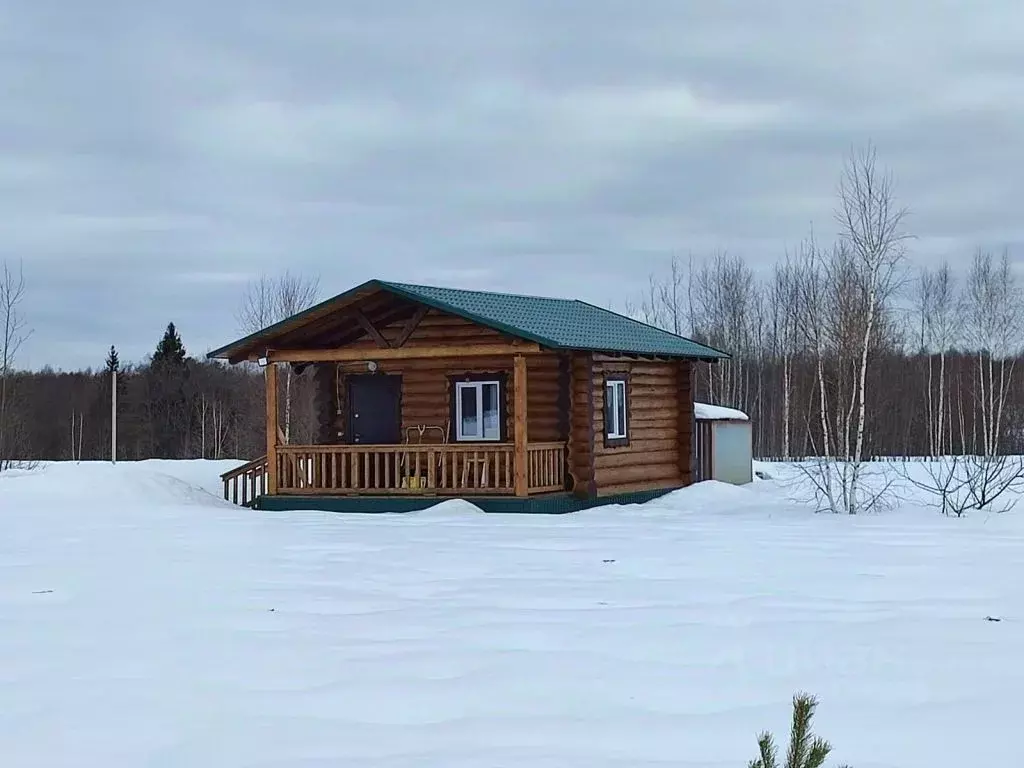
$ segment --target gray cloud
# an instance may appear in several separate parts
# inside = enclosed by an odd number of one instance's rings
[[[568,295],[619,306],[674,254],[726,248],[765,266],[805,234],[810,223],[827,232],[841,163],[851,145],[873,140],[912,213],[914,258],[964,260],[977,245],[1023,244],[1024,154],[1024,8],[1013,2],[862,2],[838,7],[809,1],[715,3],[505,0],[501,2],[196,2],[49,4],[17,0],[0,10],[0,195],[5,211],[0,258],[23,259],[31,293],[26,309],[35,333],[22,362],[32,365],[99,365],[110,342],[131,359],[150,352],[167,320],[177,322],[190,349],[197,353],[235,337],[233,312],[245,279],[282,266],[320,274],[326,289],[340,291],[371,276]]]

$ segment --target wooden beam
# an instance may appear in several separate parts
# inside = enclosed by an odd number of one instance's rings
[[[514,425],[514,493],[517,497],[524,497],[528,495],[528,466],[527,401],[527,381],[526,358],[521,354],[516,354],[514,358],[513,371],[513,403]]]
[[[678,378],[677,395],[677,429],[679,444],[678,450],[679,456],[679,470],[683,485],[689,485],[693,482],[695,470],[694,462],[695,450],[694,383],[693,373],[695,368],[688,360],[681,360],[678,364],[677,374]]]
[[[272,350],[267,353],[271,362],[354,362],[374,360],[389,360],[443,358],[456,358],[535,354],[541,351],[539,345],[532,343],[511,344],[489,344],[411,347],[380,349],[349,349],[345,348],[293,350]]]
[[[265,367],[266,401],[266,444],[267,466],[267,486],[264,490],[269,495],[277,494],[278,484],[278,469],[277,452],[279,427],[278,422],[278,399],[277,368],[275,364],[271,362]]]
[[[395,343],[394,346],[399,348],[403,346],[413,333],[429,310],[429,306],[421,305],[412,317],[407,321]]]
[[[354,317],[365,332],[372,337],[379,348],[386,349],[391,348],[390,342],[386,339],[361,310],[357,308],[353,312]]]

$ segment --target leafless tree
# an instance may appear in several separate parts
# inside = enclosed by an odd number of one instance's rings
[[[904,241],[909,237],[904,228],[907,211],[896,203],[892,175],[878,168],[875,149],[869,145],[865,150],[855,150],[849,157],[840,182],[839,193],[840,204],[836,214],[841,237],[849,249],[856,280],[861,294],[861,312],[857,322],[859,334],[859,365],[858,376],[849,408],[850,415],[856,407],[855,440],[850,461],[851,471],[846,511],[852,514],[859,509],[859,478],[864,456],[864,432],[866,417],[868,363],[876,332],[887,306],[901,285],[905,255]]]
[[[944,262],[935,270],[925,268],[921,271],[918,286],[917,299],[920,322],[920,347],[925,357],[927,374],[926,389],[929,429],[929,454],[934,457],[952,452],[952,419],[947,420],[947,397],[946,364],[949,351],[958,340],[962,326],[962,303],[958,295],[956,280],[948,262]],[[938,355],[937,382],[935,378],[933,360]]]
[[[1010,266],[1008,252],[1004,250],[998,262],[990,251],[979,250],[975,254],[965,287],[964,308],[966,334],[971,347],[976,350],[976,391],[981,432],[981,443],[978,447],[982,455],[991,456],[997,454],[1002,435],[1003,419],[1013,377],[1016,357],[1021,348],[1021,335],[1024,331],[1024,294]]]
[[[791,447],[793,358],[797,352],[797,336],[799,317],[799,294],[798,271],[788,253],[785,261],[775,265],[769,296],[772,319],[772,336],[774,347],[774,353],[781,365],[782,411],[782,456],[788,459],[792,454]]]
[[[20,457],[16,455],[20,447],[18,437],[21,431],[21,414],[17,413],[13,400],[12,383],[16,358],[21,348],[31,333],[21,312],[26,294],[26,286],[21,263],[14,271],[5,260],[0,266],[0,470],[13,466]]]
[[[319,277],[298,275],[286,271],[283,275],[272,277],[265,274],[249,283],[243,295],[236,317],[240,330],[244,333],[253,333],[309,308],[317,301],[320,291]],[[288,365],[284,378],[284,432],[286,442],[290,440],[292,429],[292,409],[293,369]]]

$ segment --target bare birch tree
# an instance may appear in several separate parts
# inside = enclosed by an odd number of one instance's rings
[[[856,407],[855,438],[852,452],[848,452],[850,466],[849,487],[846,491],[848,514],[856,513],[861,507],[860,492],[861,469],[864,457],[864,438],[867,396],[867,371],[874,338],[886,308],[901,284],[905,257],[905,241],[909,237],[904,228],[906,209],[897,205],[891,173],[878,168],[875,148],[869,145],[866,149],[853,151],[848,158],[839,186],[839,207],[835,214],[840,227],[840,236],[849,249],[862,297],[862,311],[859,320],[859,363],[850,412]]]
[[[22,267],[19,263],[16,272],[5,260],[0,266],[0,471],[10,467],[18,461],[17,452],[20,448],[17,438],[18,425],[17,420],[21,415],[16,412],[13,400],[12,383],[15,361],[21,348],[31,333],[21,312],[21,307],[26,297],[26,286]]]
[[[938,267],[934,270],[926,268],[921,271],[918,288],[918,307],[921,323],[921,349],[926,358],[926,399],[929,423],[928,438],[930,456],[936,457],[952,451],[952,419],[947,420],[947,398],[946,363],[949,352],[959,337],[962,315],[955,277],[947,261]],[[937,380],[933,371],[933,358],[938,355]]]
[[[1010,393],[1016,360],[1021,348],[1021,335],[1024,331],[1024,296],[1010,265],[1008,252],[1004,250],[998,262],[990,251],[979,250],[975,254],[966,282],[964,301],[965,331],[971,346],[976,351],[975,384],[980,430],[980,444],[974,450],[984,456],[994,456],[1000,451],[1006,405]]]
[[[320,291],[319,278],[292,274],[287,271],[282,275],[273,278],[264,274],[248,284],[235,317],[242,333],[254,333],[310,307],[317,301]],[[292,405],[293,371],[292,366],[286,366],[284,380],[284,432],[286,442],[290,441],[292,426]]]
[[[791,443],[792,407],[793,359],[797,350],[797,335],[799,320],[799,295],[798,270],[787,253],[785,261],[775,265],[770,290],[774,352],[781,365],[782,425],[782,456],[787,459],[792,455]]]

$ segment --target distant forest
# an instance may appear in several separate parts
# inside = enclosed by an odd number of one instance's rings
[[[730,361],[697,366],[697,399],[746,411],[752,418],[755,456],[770,458],[828,457],[854,460],[884,457],[1024,453],[1024,384],[1018,374],[1024,345],[1024,292],[1007,253],[981,249],[964,255],[959,270],[946,263],[915,271],[906,255],[905,210],[896,203],[891,176],[877,168],[873,150],[852,153],[841,179],[836,211],[839,236],[829,244],[807,237],[769,269],[756,271],[740,256],[722,252],[701,258],[673,259],[663,273],[653,274],[644,295],[620,311],[731,353]],[[228,366],[191,357],[172,323],[146,361],[122,365],[113,347],[95,370],[72,372],[18,370],[17,354],[26,341],[30,294],[19,269],[0,263],[0,469],[16,460],[109,459],[111,371],[118,370],[118,456],[122,459],[167,458],[252,458],[264,453],[264,383],[256,366]],[[247,287],[237,315],[239,331],[249,333],[308,307],[319,298],[319,280],[287,274],[276,278],[262,277]],[[312,381],[288,368],[281,379],[285,429],[292,443],[313,443]]]

